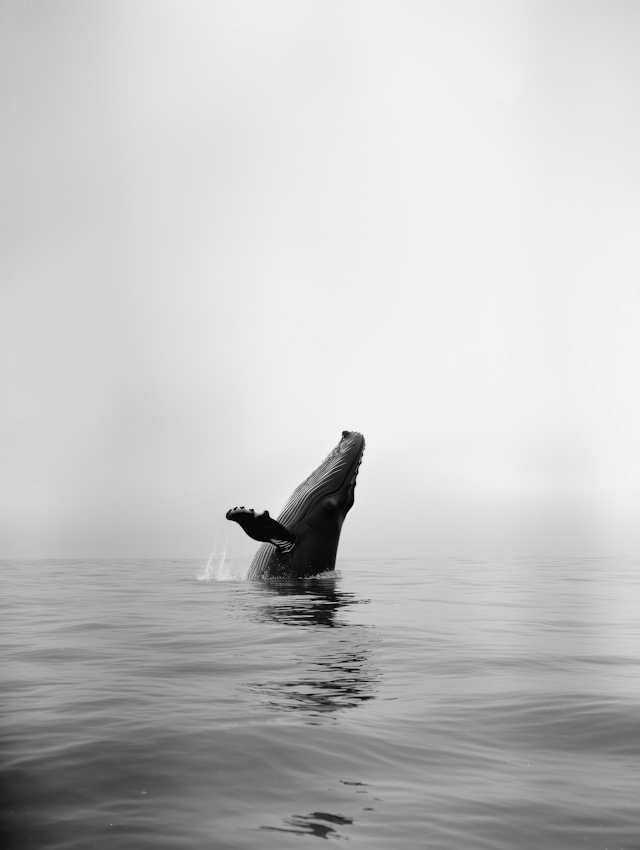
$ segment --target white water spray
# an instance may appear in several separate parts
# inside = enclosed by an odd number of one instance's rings
[[[214,549],[210,555],[203,571],[195,577],[200,581],[217,581],[240,580],[244,578],[246,570],[241,565],[227,562],[227,542],[224,546],[221,550]]]

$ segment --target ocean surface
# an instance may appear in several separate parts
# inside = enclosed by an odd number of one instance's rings
[[[486,850],[578,848],[639,850],[640,846],[640,561],[619,559],[409,560],[396,559],[340,560],[334,576],[300,583],[270,584],[241,580],[248,564],[219,559],[210,561],[4,561],[0,566],[0,848],[161,850],[318,848],[331,844],[352,848]]]

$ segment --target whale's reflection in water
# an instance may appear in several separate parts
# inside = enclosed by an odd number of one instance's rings
[[[264,619],[283,624],[303,627],[356,628],[344,620],[335,618],[342,609],[359,604],[367,604],[369,600],[359,599],[353,594],[338,590],[336,586],[338,578],[291,582],[263,582],[261,588],[269,600],[260,608],[260,613]]]
[[[281,827],[265,826],[259,827],[264,830],[292,833],[298,835],[312,835],[316,837],[327,839],[332,838],[344,838],[345,836],[340,835],[334,826],[330,826],[327,824],[346,825],[354,824],[351,818],[324,812],[313,812],[308,815],[294,815],[284,820],[285,826]]]
[[[346,708],[352,708],[374,698],[379,676],[371,662],[373,638],[369,627],[351,623],[342,614],[354,605],[367,603],[353,594],[340,591],[337,586],[339,580],[333,578],[306,582],[266,583],[261,587],[266,599],[258,609],[257,616],[262,620],[292,627],[300,634],[286,635],[288,651],[281,680],[250,684],[250,689],[259,694],[268,707],[279,710],[285,709],[299,711],[308,715],[307,722],[318,723],[321,716]],[[333,633],[327,630],[340,630]]]

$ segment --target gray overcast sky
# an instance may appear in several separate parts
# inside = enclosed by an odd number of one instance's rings
[[[1,557],[204,556],[229,539],[229,554],[244,555],[255,548],[223,514],[236,503],[277,512],[295,486],[323,459],[345,428],[362,431],[368,439],[353,510],[344,528],[341,555],[640,553],[640,5],[634,2],[456,2],[242,2],[25,0],[0,6],[2,135],[1,474]]]

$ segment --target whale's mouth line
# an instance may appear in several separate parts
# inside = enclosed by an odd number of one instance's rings
[[[354,462],[351,466],[349,472],[351,473],[346,476],[342,486],[340,487],[340,491],[343,489],[348,479],[349,482],[348,487],[352,487],[359,472],[360,465],[361,465],[365,448],[364,438],[363,440],[362,446]]]
[[[363,437],[361,437],[362,441],[360,448],[357,455],[354,459],[346,473],[339,488],[335,492],[337,493],[350,488],[353,484],[358,474],[360,466],[362,462],[364,452],[366,445]]]

